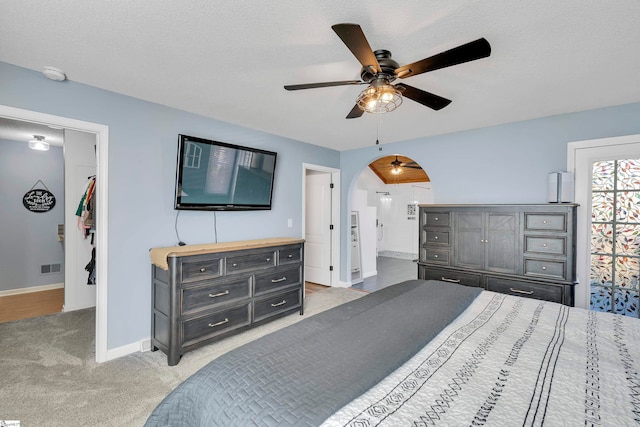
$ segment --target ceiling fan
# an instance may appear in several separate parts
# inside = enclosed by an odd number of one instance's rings
[[[291,85],[285,85],[284,88],[289,91],[336,86],[365,84],[369,85],[358,97],[356,104],[346,117],[348,119],[361,117],[365,111],[372,113],[383,113],[392,111],[402,103],[402,95],[425,106],[438,111],[446,106],[452,101],[439,96],[408,85],[403,83],[390,84],[398,78],[403,79],[420,74],[490,56],[491,50],[490,44],[484,37],[410,64],[401,66],[393,59],[390,51],[384,49],[373,51],[370,46],[360,26],[356,24],[344,23],[331,26],[332,28],[362,65],[360,80],[351,80]]]
[[[396,154],[395,159],[395,160],[391,162],[392,167],[396,168],[397,167],[401,167],[417,169],[422,169],[422,167],[417,163],[415,161],[404,163],[399,160],[397,155]]]
[[[417,169],[422,170],[422,168],[419,164],[414,161],[405,163],[399,160],[397,155],[396,154],[395,159],[396,160],[391,161],[390,166],[391,164],[391,173],[395,175],[399,174],[402,172],[402,168],[406,168]]]

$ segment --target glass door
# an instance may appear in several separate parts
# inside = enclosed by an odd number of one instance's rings
[[[590,262],[590,309],[639,317],[639,305],[640,290],[639,286],[640,266],[640,158],[630,159],[598,161],[593,162],[592,187]]]

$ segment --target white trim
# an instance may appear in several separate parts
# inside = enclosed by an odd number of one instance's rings
[[[616,149],[628,151],[631,143],[640,145],[640,134],[616,137],[569,142],[567,148],[567,170],[573,172],[575,189],[575,202],[580,205],[577,216],[576,255],[576,266],[578,282],[575,291],[575,306],[585,308],[590,308],[590,292],[589,287],[590,265],[590,231],[588,226],[591,215],[591,163],[596,160],[619,158],[615,153]]]
[[[96,230],[96,330],[95,344],[96,360],[99,364],[110,359],[107,349],[108,303],[108,179],[108,160],[109,128],[105,125],[37,112],[8,106],[0,105],[0,116],[11,119],[27,121],[47,125],[52,125],[74,130],[96,134],[97,150],[97,193]]]
[[[332,244],[331,265],[333,265],[333,270],[331,273],[331,286],[342,287],[349,287],[343,285],[339,277],[340,269],[340,196],[341,192],[340,187],[340,169],[306,163],[302,163],[302,217],[301,222],[302,236],[305,237],[306,199],[306,179],[307,171],[313,171],[331,173],[332,182],[334,187],[332,193],[332,206],[331,221],[333,225]]]
[[[124,345],[119,347],[107,350],[106,356],[107,360],[111,360],[115,359],[135,353],[143,351],[145,341],[151,342],[149,338],[145,339],[147,340],[143,340]]]
[[[45,291],[59,289],[64,287],[64,283],[55,283],[57,284],[52,284],[36,286],[24,288],[20,288],[8,290],[0,291],[0,297],[7,296],[25,294],[29,293]]]

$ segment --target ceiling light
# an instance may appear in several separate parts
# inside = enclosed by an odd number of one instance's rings
[[[44,141],[45,137],[40,135],[34,135],[34,139],[29,141],[28,144],[29,148],[35,150],[41,151],[45,151],[49,150],[50,144]]]
[[[370,86],[360,93],[357,99],[357,104],[359,108],[366,112],[373,113],[386,113],[395,110],[398,106],[402,104],[402,97],[399,91],[384,78],[380,78],[373,81]]]
[[[395,175],[397,175],[401,173],[402,171],[402,162],[398,160],[398,156],[396,156],[394,161],[391,162],[392,170],[391,168],[391,173]]]

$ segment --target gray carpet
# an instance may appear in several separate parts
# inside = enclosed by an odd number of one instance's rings
[[[155,406],[177,385],[211,360],[238,346],[278,329],[340,304],[363,296],[364,292],[342,288],[328,288],[307,295],[304,317],[295,313],[259,327],[185,354],[177,366],[169,367],[162,351],[137,353],[101,364],[95,362],[94,346],[95,310],[89,309],[0,324],[0,420],[21,420],[21,426],[141,426]]]

